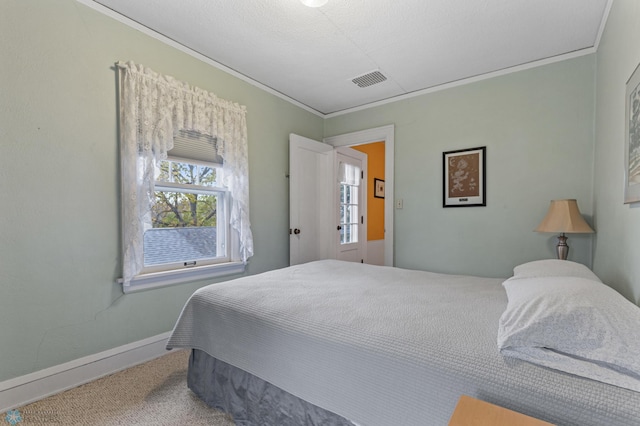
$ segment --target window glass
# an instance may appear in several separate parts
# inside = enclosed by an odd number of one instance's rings
[[[155,271],[208,264],[229,260],[226,239],[228,229],[225,208],[227,193],[219,184],[222,172],[220,165],[181,159],[170,159],[157,164],[155,174],[155,202],[151,210],[151,227],[144,232],[144,266],[147,271]]]
[[[340,244],[346,244],[358,242],[358,225],[359,217],[358,194],[359,189],[358,185],[340,184]]]

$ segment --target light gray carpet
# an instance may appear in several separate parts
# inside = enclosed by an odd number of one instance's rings
[[[22,419],[17,425],[125,425],[187,425],[230,426],[234,425],[233,420],[225,414],[207,406],[187,388],[186,379],[189,351],[182,350],[171,352],[159,358],[36,402],[17,409]],[[6,413],[3,413],[0,422],[5,421]]]

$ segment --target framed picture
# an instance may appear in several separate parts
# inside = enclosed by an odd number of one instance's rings
[[[485,181],[486,173],[486,147],[473,148],[446,152],[443,153],[443,207],[457,207],[486,206],[486,185]]]
[[[624,203],[632,203],[640,201],[640,73],[638,65],[627,82],[626,85],[626,109],[625,121],[626,125],[625,134],[625,188]]]
[[[380,179],[374,178],[374,197],[379,198],[385,198],[385,181]]]

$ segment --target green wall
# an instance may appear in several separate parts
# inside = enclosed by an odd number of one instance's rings
[[[640,217],[640,205],[623,205],[624,197],[625,98],[625,84],[640,61],[640,3],[636,0],[615,0],[613,4],[597,54],[597,71],[595,169],[595,224],[598,230],[595,241],[594,260],[594,270],[600,277],[636,303],[640,304]]]
[[[252,274],[288,265],[288,135],[291,131],[321,140],[323,133],[323,119],[72,0],[3,0],[0,4],[0,193],[2,197],[0,234],[0,381],[9,379],[171,330],[186,299],[203,283],[192,283],[123,296],[116,279],[121,276],[120,232],[119,151],[117,136],[116,77],[113,65],[116,61],[133,61],[212,92],[223,98],[248,106],[251,215],[256,255],[251,259],[247,272]]]
[[[556,235],[532,232],[545,215],[551,199],[576,198],[583,214],[589,221],[592,210],[593,135],[595,55],[588,55],[441,91],[325,120],[325,137],[393,123],[395,127],[395,197],[403,199],[403,209],[395,211],[395,266],[443,272],[503,277],[510,276],[515,265],[530,260],[555,257]],[[442,152],[479,146],[487,146],[487,207],[442,208]],[[591,265],[592,235],[570,235],[570,260]]]

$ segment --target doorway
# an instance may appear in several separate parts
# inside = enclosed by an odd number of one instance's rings
[[[366,144],[352,146],[349,148],[366,154],[367,168],[367,188],[364,196],[367,202],[366,219],[366,227],[367,233],[365,242],[367,257],[366,263],[377,265],[384,265],[384,212],[385,190],[385,170],[384,166],[385,156],[384,152],[385,146],[384,142],[380,141]]]
[[[367,161],[366,154],[347,147],[338,147],[290,133],[289,207],[290,229],[290,265],[331,258],[357,262],[364,262],[366,258],[366,224],[364,219],[367,215],[366,199],[363,195],[367,189],[366,179]]]
[[[359,145],[363,145],[375,142],[384,142],[384,160],[385,178],[384,211],[384,240],[383,245],[384,249],[384,265],[391,266],[395,265],[394,254],[394,242],[393,238],[394,214],[394,186],[393,182],[394,172],[394,124],[381,127],[324,138],[322,141],[334,147],[351,147]]]

